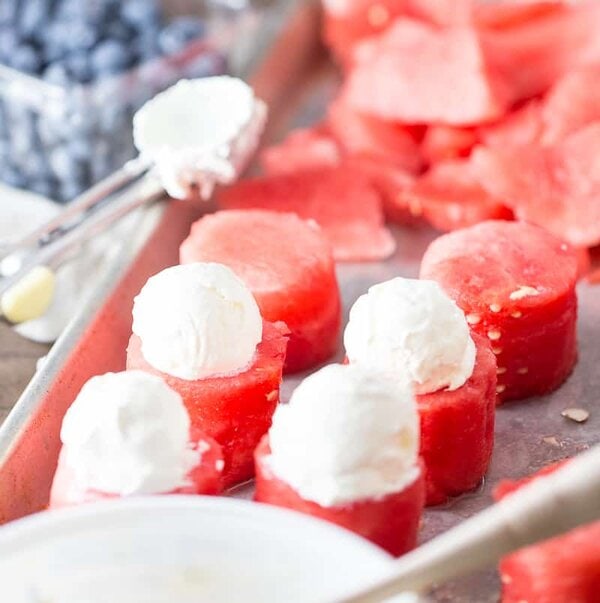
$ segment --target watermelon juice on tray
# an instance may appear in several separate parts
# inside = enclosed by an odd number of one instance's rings
[[[498,221],[489,221],[439,237],[429,246],[422,260],[420,277],[436,280],[464,312],[472,329],[489,340],[498,363],[498,400],[503,401],[548,393],[561,385],[571,372],[577,358],[576,337],[577,299],[575,288],[578,268],[577,255],[573,248],[540,228],[526,223]]]
[[[181,396],[189,414],[192,425],[215,439],[223,449],[225,464],[222,481],[225,487],[247,480],[253,475],[253,451],[270,426],[272,416],[278,402],[287,341],[287,329],[283,323],[271,323],[262,319],[257,303],[246,285],[226,266],[213,263],[195,263],[169,268],[150,278],[135,300],[133,312],[133,332],[127,352],[127,368],[142,370],[159,376]]]
[[[341,303],[331,248],[316,223],[303,220],[293,214],[256,210],[231,210],[217,212],[202,218],[192,226],[191,232],[180,248],[181,263],[216,262],[229,266],[249,287],[257,302],[264,319],[273,322],[283,321],[290,331],[285,364],[285,372],[304,370],[326,360],[336,352],[341,323]]]

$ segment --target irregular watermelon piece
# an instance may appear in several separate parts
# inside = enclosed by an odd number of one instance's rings
[[[441,161],[468,156],[472,149],[478,141],[477,131],[472,128],[464,128],[433,124],[427,128],[421,147],[421,153],[426,162],[431,165]]]
[[[600,67],[595,67],[572,72],[566,75],[555,84],[544,101],[542,110],[543,132],[541,140],[542,144],[550,145],[562,142],[567,136],[592,123],[600,120]]]
[[[600,590],[600,520],[576,529],[558,537],[522,549],[502,559],[499,568],[502,584],[502,603],[519,603],[526,601],[533,603],[597,603]],[[529,482],[554,471],[565,463],[559,463],[543,469],[532,477],[516,481],[502,481],[494,491],[494,496],[498,501],[518,490]]]
[[[256,210],[228,210],[206,215],[193,225],[190,234],[180,247],[180,263],[215,262],[229,266],[247,285],[256,299],[264,319],[273,322],[283,321],[290,331],[284,371],[292,372],[310,368],[332,356],[337,348],[341,322],[341,304],[331,247],[316,224],[302,220],[294,214]]]
[[[421,454],[426,467],[427,505],[433,505],[445,502],[448,498],[476,488],[481,482],[488,468],[493,446],[496,396],[496,359],[486,338],[473,333],[473,338],[477,348],[477,354],[473,374],[463,386],[453,391],[440,391],[417,396],[421,425]]]
[[[592,246],[600,243],[600,164],[598,160],[600,153],[600,122],[580,130],[558,145],[547,148],[531,146],[508,149],[495,149],[477,148],[473,155],[473,162],[482,186],[512,209],[517,217],[539,225],[576,246]]]
[[[451,231],[478,223],[490,219],[512,219],[512,213],[497,198],[490,195],[479,183],[468,159],[440,162],[397,195],[396,200],[399,206],[409,212],[415,217],[421,217],[438,230]]]
[[[316,126],[311,128],[293,130],[280,144],[268,147],[262,151],[260,158],[261,166],[264,172],[269,175],[287,173],[292,173],[308,169],[339,165],[341,161],[341,151],[337,142],[325,126]]]
[[[464,312],[473,330],[489,338],[498,363],[498,400],[509,400],[547,393],[557,388],[570,375],[576,360],[576,331],[577,299],[575,289],[577,277],[577,256],[572,248],[543,229],[527,223],[500,221],[488,221],[480,224],[439,237],[429,246],[422,260],[420,276],[437,281]]]
[[[269,462],[270,452],[268,436],[264,437],[255,454],[256,474],[256,487],[254,499],[259,502],[270,504],[300,512],[330,522],[354,532],[376,544],[397,557],[416,547],[418,530],[425,500],[425,489],[424,470],[422,469],[417,479],[400,491],[375,499],[364,499],[346,504],[324,507],[315,502],[305,499],[286,482],[273,473]]]
[[[263,321],[263,340],[258,346],[252,366],[239,374],[188,381],[160,372],[148,363],[142,354],[140,338],[132,334],[127,350],[127,370],[142,370],[159,376],[181,396],[190,416],[192,427],[202,431],[217,441],[222,446],[225,463],[222,480],[223,487],[228,487],[249,479],[254,475],[253,452],[262,437],[268,431],[278,400],[287,343],[287,328],[282,323],[274,324]]]
[[[386,32],[361,44],[356,50],[355,63],[346,83],[349,102],[358,110],[384,119],[412,124],[419,124],[432,122],[461,126],[467,126],[497,119],[505,111],[505,103],[486,67],[476,32],[466,27],[440,29],[409,19],[398,19]]]
[[[541,105],[538,100],[533,100],[502,117],[498,122],[483,126],[478,131],[479,137],[486,146],[506,149],[516,146],[521,146],[538,143],[542,134],[542,115]]]
[[[415,134],[410,128],[399,123],[385,120],[359,112],[343,98],[339,98],[330,105],[328,113],[328,123],[333,135],[347,155],[360,155],[380,160],[410,172],[416,172],[421,168],[422,162]]]
[[[473,19],[480,28],[492,28],[497,29],[516,26],[525,23],[534,18],[567,8],[571,0],[529,0],[526,2],[477,2],[473,9]]]
[[[529,13],[527,19],[518,19],[499,28],[480,28],[480,39],[487,63],[500,76],[506,87],[510,100],[514,102],[530,98],[546,92],[557,79],[571,70],[600,62],[600,3],[595,0],[582,0],[578,2],[564,2],[553,10],[542,11],[537,14]]]
[[[342,168],[327,168],[290,174],[244,180],[222,191],[219,196],[220,206],[225,209],[244,209],[259,208],[282,212],[292,212],[304,219],[313,219],[318,223],[333,247],[334,258],[339,261],[373,261],[387,258],[395,251],[395,241],[385,225],[380,198],[367,177],[360,172]]]

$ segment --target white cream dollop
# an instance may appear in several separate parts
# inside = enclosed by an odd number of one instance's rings
[[[349,361],[382,371],[407,376],[413,383],[418,394],[429,393],[443,389],[455,390],[463,385],[473,373],[476,351],[464,314],[435,281],[399,278],[394,279],[372,286],[367,293],[359,298],[351,309],[349,321],[344,334],[344,343]]]
[[[191,448],[189,441],[190,419],[180,396],[157,377],[141,371],[127,371],[94,377],[85,384],[64,417],[60,435],[67,464],[81,488],[122,495],[161,493],[169,492],[186,484],[188,472],[200,461],[199,453]]]
[[[364,499],[379,498],[391,493],[400,491],[418,477],[419,420],[415,401],[410,383],[388,377],[356,365],[329,365],[306,378],[295,390],[288,405],[281,405],[277,408],[269,434],[271,451],[268,461],[273,473],[294,488],[304,499],[313,501],[323,506],[331,506]]]
[[[249,365],[262,338],[262,320],[256,300],[245,284],[226,266],[214,263],[192,263],[168,268],[149,279],[135,299],[133,310],[133,332],[140,338],[142,354],[149,364],[160,371],[187,380],[194,380],[213,376],[230,374],[241,371]]]
[[[258,143],[266,121],[267,109],[265,104],[255,97],[253,90],[240,79],[228,76],[218,76],[191,80],[182,80],[146,103],[134,116],[133,123],[135,144],[142,158],[154,164],[163,185],[169,194],[176,198],[187,198],[193,186],[198,186],[203,197],[209,197],[216,183],[231,183],[245,166]]]

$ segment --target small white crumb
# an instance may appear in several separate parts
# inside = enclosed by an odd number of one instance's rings
[[[217,471],[222,471],[225,465],[224,460],[220,459],[218,459],[215,464],[215,469],[216,467]]]
[[[580,408],[572,407],[574,408],[568,408],[562,411],[561,414],[562,416],[571,420],[578,423],[582,423],[586,422],[589,418],[590,414],[586,409]]]
[[[561,445],[560,444],[555,436],[547,436],[541,439],[545,443],[555,447],[559,447]]]
[[[535,296],[539,295],[539,291],[533,287],[529,286],[520,286],[517,290],[513,291],[508,297],[512,300],[519,300],[531,296]]]
[[[472,313],[466,315],[466,319],[469,325],[474,325],[478,324],[481,320],[481,316]]]
[[[522,312],[518,310],[511,312],[511,317],[515,318],[517,319],[522,317]]]
[[[503,349],[499,347],[492,347],[492,350],[495,355],[500,355],[503,351]]]
[[[501,375],[506,373],[507,372],[507,368],[505,367],[498,366],[496,371],[498,375]]]
[[[269,393],[266,396],[267,401],[271,402],[278,399],[279,394],[278,390],[274,390]]]
[[[499,394],[504,392],[506,388],[506,386],[502,384],[501,384],[496,387],[496,392]]]
[[[517,373],[521,375],[524,375],[528,373],[528,368],[526,367],[522,367],[517,369]]]
[[[499,304],[491,304],[489,307],[491,312],[495,313],[499,313],[502,309],[502,306]]]
[[[501,332],[497,330],[493,329],[495,330],[489,330],[487,333],[488,338],[492,341],[496,341],[500,339],[501,337]]]

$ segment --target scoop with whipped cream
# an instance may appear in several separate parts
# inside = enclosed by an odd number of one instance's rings
[[[392,379],[357,365],[334,365],[325,367],[305,379],[295,390],[288,405],[280,405],[275,413],[269,435],[271,453],[268,462],[273,473],[292,487],[306,500],[314,501],[322,506],[332,506],[365,499],[377,499],[402,490],[417,479],[420,473],[417,462],[419,447],[419,420],[416,404],[410,383],[397,379]]]
[[[63,446],[60,462],[67,465],[79,491],[91,490],[123,496],[171,492],[186,485],[189,473],[201,461],[201,452],[193,449],[190,443],[190,419],[180,396],[158,377],[139,371],[128,371],[119,373],[109,373],[90,379],[83,387],[64,417],[60,435]]]
[[[133,310],[133,333],[140,338],[142,355],[150,365],[160,371],[185,380],[194,380],[240,372],[251,364],[257,347],[262,338],[262,320],[256,300],[246,285],[226,266],[214,263],[193,263],[168,268],[149,279],[135,299]]]
[[[133,125],[134,141],[142,159],[146,159],[155,166],[162,184],[172,197],[182,199],[188,197],[196,185],[204,198],[209,197],[216,183],[227,184],[235,180],[246,164],[257,145],[266,121],[267,109],[265,103],[255,97],[253,90],[242,80],[227,75],[189,80],[182,80],[146,103],[134,116]]]
[[[371,287],[365,295],[361,296],[350,310],[349,321],[344,334],[344,343],[349,361],[372,369],[398,375],[405,375],[414,385],[417,394],[431,393],[442,389],[455,390],[462,386],[472,375],[475,363],[476,351],[464,313],[444,292],[438,284],[433,281],[402,278],[398,277]]]

